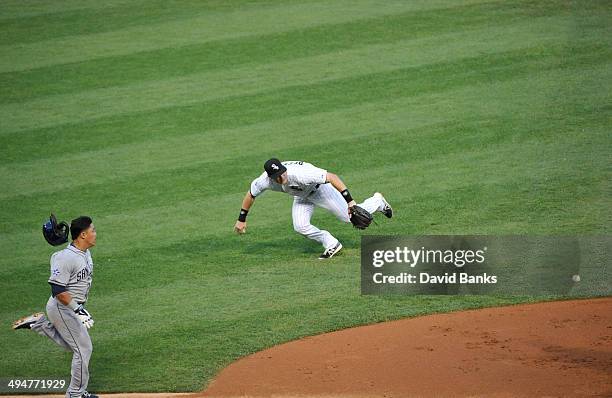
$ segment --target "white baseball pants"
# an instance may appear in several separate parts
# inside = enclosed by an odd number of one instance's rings
[[[348,212],[348,205],[342,195],[330,183],[319,185],[318,189],[305,198],[299,197],[294,197],[294,201],[292,209],[293,226],[295,231],[308,238],[316,241],[322,244],[325,249],[333,248],[339,241],[326,230],[321,230],[310,223],[314,210],[315,206],[323,208],[334,214],[341,222],[350,223]],[[382,199],[375,197],[371,197],[358,205],[371,213],[383,210],[384,206]]]

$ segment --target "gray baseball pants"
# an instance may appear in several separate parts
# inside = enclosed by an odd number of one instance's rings
[[[89,378],[89,372],[88,367],[93,347],[87,328],[82,324],[74,312],[54,298],[50,297],[46,306],[47,317],[44,316],[38,321],[31,326],[31,329],[41,335],[49,337],[53,341],[65,350],[73,352],[73,356],[71,370],[71,381],[66,393],[66,398],[73,398],[80,397],[86,390]]]

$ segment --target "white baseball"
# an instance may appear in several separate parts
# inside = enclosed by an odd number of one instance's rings
[[[574,275],[573,274],[572,279],[575,282],[579,282],[580,280],[580,276],[578,275]]]

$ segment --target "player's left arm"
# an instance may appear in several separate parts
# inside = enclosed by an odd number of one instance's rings
[[[355,205],[357,203],[353,199],[345,184],[337,175],[333,173],[327,172],[326,177],[326,182],[331,184],[334,188],[340,192],[348,204],[349,208]]]

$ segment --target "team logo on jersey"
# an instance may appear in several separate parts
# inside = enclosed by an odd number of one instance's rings
[[[52,271],[52,275],[55,276],[59,276],[60,274],[60,270],[57,268],[53,268]]]
[[[87,268],[83,268],[82,270],[78,272],[76,276],[77,282],[89,276],[91,273]]]

